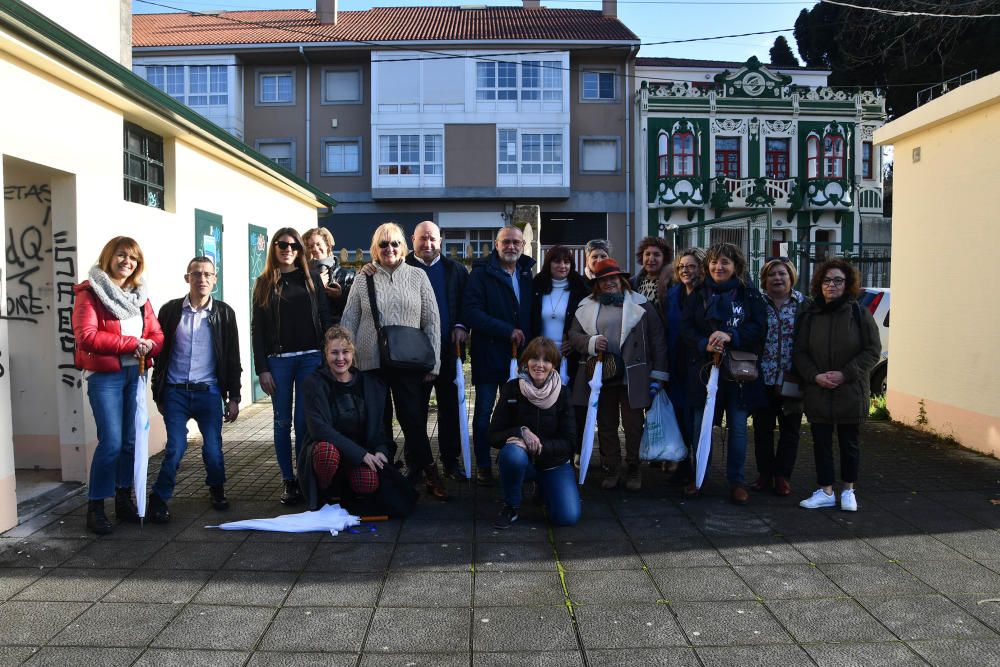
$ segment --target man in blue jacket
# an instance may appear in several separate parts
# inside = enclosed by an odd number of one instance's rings
[[[507,225],[498,232],[493,253],[473,264],[464,298],[462,312],[465,323],[471,330],[471,352],[472,380],[476,391],[473,434],[477,471],[477,482],[485,486],[493,485],[488,429],[498,390],[509,378],[510,361],[514,345],[519,355],[526,342],[526,332],[530,331],[533,291],[531,270],[535,261],[523,255],[524,241],[520,228]]]

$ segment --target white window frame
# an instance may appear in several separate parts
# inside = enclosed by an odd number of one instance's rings
[[[581,136],[579,139],[578,149],[579,159],[579,170],[581,174],[619,174],[621,171],[621,138],[617,136]],[[615,144],[615,164],[614,168],[610,170],[594,169],[586,169],[584,164],[585,154],[585,145],[589,142],[610,142]]]
[[[497,130],[497,187],[567,187],[569,182],[568,171],[569,154],[567,127],[505,127],[499,126]],[[504,164],[516,164],[516,173],[500,173],[501,154],[507,155],[505,146],[501,146],[501,135],[515,131],[517,158],[515,163],[507,159]],[[557,142],[561,156],[559,161],[551,159],[552,152]],[[539,165],[536,171],[525,167]],[[559,170],[550,167],[559,164]],[[558,137],[558,141],[554,142],[551,137]],[[537,153],[538,159],[533,159]]]
[[[182,64],[170,65],[144,65],[144,77],[150,84],[181,103],[191,107],[210,108],[228,108],[230,98],[228,65],[207,63],[199,65]],[[204,71],[204,89],[195,91],[195,70]]]
[[[362,67],[323,67],[321,74],[322,77],[321,82],[322,90],[321,105],[355,105],[362,104],[364,100],[364,73]],[[344,73],[348,72],[357,74],[358,80],[357,97],[353,99],[330,99],[329,95],[330,91],[327,82],[327,74],[336,72]]]
[[[334,137],[322,137],[322,149],[320,170],[321,176],[328,177],[357,176],[362,175],[363,152],[362,137],[358,136],[352,137],[347,137],[338,136]],[[328,170],[327,150],[330,145],[356,145],[357,149],[357,169],[353,171],[332,171]]]
[[[255,141],[255,149],[264,156],[277,164],[282,165],[268,156],[264,154],[263,146],[268,145],[276,145],[285,144],[289,146],[289,154],[290,166],[285,167],[289,172],[296,173],[296,143],[294,138],[288,137],[270,137],[268,138],[260,138]]]
[[[621,81],[622,77],[617,68],[594,68],[581,71],[580,76],[580,82],[579,101],[583,103],[603,103],[607,104],[616,103],[621,100]],[[611,75],[613,78],[613,97],[600,97],[600,77],[603,75]],[[597,88],[598,96],[595,97],[587,96],[587,81],[588,75],[598,75]]]
[[[379,127],[373,138],[372,155],[372,180],[374,188],[395,187],[444,187],[445,165],[445,134],[443,126],[430,128],[394,127]],[[410,152],[409,159],[404,160],[404,143]],[[413,170],[409,173],[400,173],[406,164]],[[383,158],[387,150],[395,152],[395,160],[388,154]],[[438,155],[428,154],[428,149],[435,150],[439,151]],[[396,167],[396,173],[390,173],[391,167]],[[413,145],[413,137],[416,137],[416,146]],[[439,157],[436,161],[429,158]],[[428,173],[429,167],[433,172]]]
[[[257,69],[256,75],[255,105],[260,106],[294,106],[296,103],[296,70],[293,68],[281,68],[279,69]],[[289,101],[284,100],[266,101],[263,99],[264,89],[264,79],[270,77],[277,77],[280,76],[286,76],[290,77],[291,83],[291,93]],[[276,84],[276,93],[278,89]]]
[[[554,54],[516,56],[484,53],[473,59],[469,81],[472,88],[470,99],[477,113],[509,112],[514,113],[569,113],[568,89],[569,85],[567,61],[554,58]],[[512,76],[501,82],[500,76],[501,67],[507,67]],[[536,77],[530,75],[536,69],[537,85],[524,85]],[[492,70],[492,77],[481,78],[480,74],[487,70]],[[505,99],[499,99],[502,93]],[[531,69],[525,67],[526,62]]]

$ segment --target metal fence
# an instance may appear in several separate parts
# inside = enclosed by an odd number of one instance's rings
[[[712,220],[664,229],[668,234],[673,233],[673,247],[678,251],[691,247],[707,248],[717,243],[727,242],[736,245],[742,249],[748,261],[748,270],[751,279],[756,285],[758,274],[767,257],[771,255],[771,232],[772,220],[770,208],[759,212],[724,216]]]
[[[799,274],[798,289],[807,293],[815,267],[827,259],[836,256],[842,256],[849,260],[861,273],[861,286],[867,287],[890,288],[891,243],[851,244],[845,248],[840,242],[791,242],[789,246],[789,258],[794,261]]]

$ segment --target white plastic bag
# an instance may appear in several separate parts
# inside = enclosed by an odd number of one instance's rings
[[[645,426],[640,443],[640,459],[646,461],[680,461],[687,457],[687,449],[677,423],[674,411],[665,391],[658,391],[652,403],[646,414]]]

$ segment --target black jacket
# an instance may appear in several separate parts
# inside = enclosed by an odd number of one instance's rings
[[[518,380],[509,380],[502,388],[501,394],[493,413],[488,433],[491,446],[496,449],[502,449],[509,437],[520,437],[522,426],[529,428],[542,442],[542,450],[532,461],[540,470],[560,466],[570,460],[577,439],[575,413],[570,401],[570,389],[565,386],[560,386],[560,395],[553,406],[544,410],[535,406],[521,393]]]
[[[254,360],[254,370],[258,376],[266,372],[270,372],[268,356],[282,352],[280,341],[280,296],[273,294],[268,308],[266,308],[254,302],[252,311],[251,328],[251,338]],[[309,271],[317,292],[311,294],[311,305],[312,321],[317,343],[317,349],[322,350],[323,335],[332,324],[329,301],[322,292],[322,279],[317,271]],[[317,294],[322,297],[317,299]]]
[[[211,329],[213,346],[216,362],[216,377],[223,400],[241,402],[241,375],[242,371],[237,322],[233,309],[221,300],[213,299],[212,309],[208,316],[208,323]],[[162,399],[174,343],[176,330],[181,318],[184,298],[170,300],[162,306],[157,316],[164,334],[164,344],[159,358],[162,362],[153,367],[152,390],[154,401],[158,402]]]
[[[464,265],[449,258],[442,254],[440,260],[444,266],[447,306],[452,328],[457,325],[468,328],[467,324],[462,320],[462,307],[463,295],[467,286],[469,274]],[[441,333],[442,338],[441,359],[455,359],[455,351],[451,341],[451,330],[445,330],[442,326]],[[423,264],[417,259],[412,251],[406,256],[405,261],[409,265],[423,269]]]

